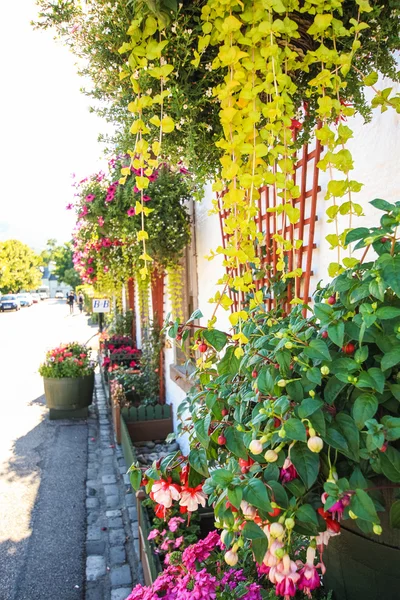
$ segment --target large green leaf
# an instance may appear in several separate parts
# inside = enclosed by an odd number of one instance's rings
[[[369,284],[369,291],[371,295],[383,302],[384,300],[385,289],[385,284],[381,278],[378,282],[375,278]]]
[[[224,488],[228,486],[232,481],[234,477],[234,474],[230,471],[226,469],[218,469],[214,471],[213,471],[211,476],[213,481]]]
[[[250,480],[244,489],[243,495],[245,500],[250,504],[258,508],[267,512],[273,511],[272,509],[266,487],[264,483],[259,479],[254,478]]]
[[[195,422],[194,427],[197,439],[207,450],[210,441],[209,430],[211,422],[211,414],[209,414],[205,417]]]
[[[311,415],[323,406],[323,402],[316,398],[307,397],[302,401],[301,405],[297,408],[298,416],[303,419]]]
[[[392,306],[384,306],[379,308],[378,308],[375,313],[378,318],[382,320],[395,318],[400,316],[400,308]]]
[[[271,489],[272,500],[282,508],[288,508],[288,497],[286,492],[283,486],[278,482],[273,480],[268,482],[268,484]]]
[[[219,362],[217,368],[219,375],[226,375],[235,376],[239,370],[240,360],[236,357],[234,353],[235,349],[233,346],[229,346],[226,351],[224,356]]]
[[[311,523],[318,526],[318,521],[317,514],[314,508],[309,504],[302,504],[296,512],[296,518],[304,523]]]
[[[349,452],[349,448],[346,440],[340,432],[336,428],[331,426],[332,427],[328,427],[324,437],[325,442],[334,448],[341,451],[347,455]]]
[[[248,452],[245,445],[243,441],[243,434],[234,427],[229,427],[225,429],[224,434],[226,438],[226,447],[236,456],[243,459],[248,459]]]
[[[272,376],[268,367],[263,366],[260,371],[257,378],[257,387],[262,394],[273,394],[274,388],[274,380]]]
[[[240,508],[240,506],[243,496],[243,491],[241,487],[240,486],[236,486],[228,489],[228,500],[232,505],[238,509]]]
[[[396,295],[400,297],[400,257],[393,257],[387,254],[383,254],[378,260],[378,263],[383,265],[383,273],[385,280],[386,285],[391,288]]]
[[[213,330],[203,330],[203,334],[202,334],[204,338],[215,350],[220,351],[224,348],[227,342],[227,336],[224,332],[217,330],[211,329]]]
[[[358,240],[363,239],[368,236],[369,236],[369,229],[364,227],[359,227],[361,228],[356,228],[349,231],[346,236],[345,240],[345,244],[346,246],[351,243]]]
[[[392,505],[390,509],[390,524],[392,528],[396,529],[400,529],[400,500],[396,500]]]
[[[370,497],[364,490],[360,489],[356,489],[356,493],[352,495],[351,499],[350,508],[359,518],[372,523],[376,523],[379,521],[373,501]]]
[[[300,442],[295,444],[291,451],[290,457],[293,464],[301,479],[305,483],[306,488],[310,488],[317,478],[319,470],[319,455],[310,451],[306,444]]]
[[[343,346],[345,326],[343,320],[328,326],[327,332],[328,330],[328,335],[332,342],[341,348]]]
[[[391,481],[396,483],[400,483],[400,452],[393,447],[394,446],[389,445],[385,452],[380,454],[380,464],[383,472],[386,477]]]
[[[389,352],[385,353],[383,357],[381,362],[381,366],[382,370],[386,370],[391,368],[396,365],[400,362],[400,347],[396,347],[398,348],[395,348]]]
[[[400,418],[387,415],[381,418],[381,422],[384,426],[386,430],[386,439],[389,441],[394,441],[400,438]]]
[[[339,380],[335,377],[331,377],[328,381],[327,385],[325,386],[324,393],[324,397],[325,401],[329,404],[333,404],[337,397],[347,384],[347,381],[346,383]]]
[[[129,475],[132,488],[136,491],[140,490],[140,486],[142,478],[142,474],[140,470],[139,469],[135,469],[131,471],[130,471]]]
[[[242,531],[243,537],[252,541],[252,549],[257,563],[261,564],[268,548],[268,539],[263,531],[257,524],[252,521],[247,521]]]
[[[335,419],[335,425],[339,428],[340,432],[346,441],[349,449],[349,456],[352,460],[359,461],[359,432],[354,421],[352,417],[343,412],[342,413],[338,413]]]
[[[209,475],[207,458],[205,448],[196,448],[198,449],[191,450],[189,454],[188,461],[191,467],[201,474],[208,478]]]
[[[378,402],[376,397],[371,394],[366,393],[360,395],[356,400],[353,406],[352,415],[353,413],[354,420],[359,430],[363,429],[365,425],[365,421],[372,418],[375,414],[378,407]]]
[[[310,341],[309,346],[304,348],[304,353],[310,358],[324,360],[331,360],[330,352],[326,343],[321,339],[314,339]]]
[[[294,417],[287,419],[284,424],[284,428],[286,433],[286,437],[292,440],[306,442],[307,438],[306,431],[305,427],[301,420]]]

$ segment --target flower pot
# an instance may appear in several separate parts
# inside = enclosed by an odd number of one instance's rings
[[[333,590],[333,600],[377,600],[381,598],[385,600],[399,600],[400,591],[400,572],[398,568],[400,561],[400,543],[397,547],[384,544],[384,540],[377,541],[366,537],[360,532],[353,531],[347,526],[352,527],[353,523],[343,522],[341,534],[330,539],[328,546],[324,552],[324,561],[326,565],[327,571],[324,577],[324,584],[327,590]],[[389,534],[393,539],[393,529]]]
[[[69,418],[78,418],[87,417],[88,411],[87,407],[92,403],[93,392],[94,388],[94,374],[75,378],[43,378],[46,401],[46,404],[50,412],[50,419]]]

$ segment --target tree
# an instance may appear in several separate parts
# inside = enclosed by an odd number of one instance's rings
[[[57,246],[57,240],[53,238],[47,241],[46,249],[41,252],[40,255],[42,261],[42,265],[48,267],[50,263],[53,259],[53,254]]]
[[[81,279],[74,267],[72,258],[73,258],[72,242],[67,242],[62,246],[58,246],[53,249],[51,259],[55,264],[54,274],[61,283],[61,281],[74,288],[82,283]]]
[[[22,290],[33,290],[38,288],[40,284],[42,276],[39,266],[41,263],[41,257],[35,253],[32,249],[18,240],[8,240],[4,242],[0,242],[0,289],[2,293],[16,293]]]

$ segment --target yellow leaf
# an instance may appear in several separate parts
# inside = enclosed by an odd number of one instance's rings
[[[136,201],[135,208],[135,214],[137,215],[141,213],[142,211],[142,204],[138,201]]]
[[[139,270],[140,276],[141,274],[141,279],[144,280],[147,278],[148,274],[148,268],[145,266]]]
[[[169,133],[173,131],[175,126],[174,123],[173,119],[170,117],[167,116],[163,118],[161,122],[162,131],[165,133]]]
[[[228,310],[233,303],[233,301],[225,294],[223,294],[220,300],[220,303],[222,307],[226,310]]]
[[[140,241],[147,240],[149,236],[148,237],[148,233],[144,230],[141,230],[137,232],[137,240]]]
[[[138,189],[141,190],[147,189],[149,185],[149,180],[147,177],[137,176],[135,182]]]
[[[121,174],[125,176],[129,175],[131,171],[130,168],[131,167],[123,167],[125,168],[121,168]]]
[[[157,156],[159,155],[160,151],[160,143],[157,141],[152,144],[152,150],[154,155]]]
[[[150,119],[150,123],[151,123],[157,127],[159,127],[161,125],[161,121],[159,117],[156,115],[155,115]]]
[[[145,261],[152,262],[153,260],[151,256],[149,254],[145,253],[141,255],[140,256],[139,258]]]
[[[240,346],[236,348],[234,352],[236,358],[240,359],[244,354],[244,351]]]
[[[126,175],[125,177],[121,177],[119,180],[119,184],[122,185],[124,185],[126,182]]]

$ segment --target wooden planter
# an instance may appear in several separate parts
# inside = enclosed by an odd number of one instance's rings
[[[69,378],[43,378],[46,404],[49,409],[49,419],[76,418],[86,418],[88,415],[88,407],[92,402],[94,386],[94,373],[83,377]]]
[[[169,434],[173,432],[173,423],[171,406],[166,404],[155,404],[157,405],[142,406],[129,408],[123,408],[120,416],[124,419],[131,438],[133,442],[148,441],[158,439],[165,439]]]

